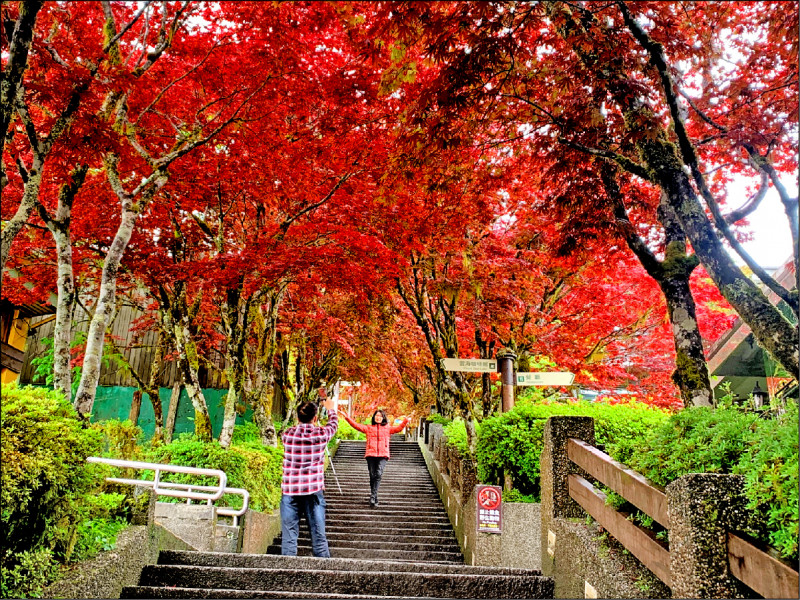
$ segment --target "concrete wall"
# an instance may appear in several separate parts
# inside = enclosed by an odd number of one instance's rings
[[[423,456],[446,509],[467,564],[485,566],[498,566],[539,570],[541,563],[540,538],[540,505],[527,503],[503,503],[502,524],[502,534],[477,533],[477,522],[475,492],[477,481],[473,465],[467,461],[463,461],[456,450],[447,446],[441,425],[429,424],[427,446],[422,435],[418,440]]]
[[[195,550],[191,546],[160,526],[135,525],[123,530],[118,536],[115,548],[111,551],[103,552],[95,558],[76,564],[63,573],[60,579],[44,590],[43,598],[119,598],[123,587],[138,585],[139,577],[144,566],[155,563],[161,550]]]
[[[280,510],[277,509],[271,513],[263,513],[256,511],[248,510],[243,519],[243,531],[241,553],[246,554],[265,554],[268,547],[272,542],[281,532]]]

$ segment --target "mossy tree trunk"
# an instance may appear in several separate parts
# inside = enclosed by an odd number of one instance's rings
[[[679,390],[684,406],[712,406],[712,393],[702,341],[696,316],[696,307],[689,283],[692,272],[699,263],[696,255],[687,254],[685,237],[671,207],[663,195],[658,210],[658,218],[663,227],[666,247],[664,261],[659,261],[639,236],[628,219],[623,200],[616,180],[617,171],[612,163],[607,162],[600,168],[606,194],[613,204],[616,219],[629,247],[634,253],[647,272],[659,285],[666,301],[676,354],[676,368],[671,378]]]

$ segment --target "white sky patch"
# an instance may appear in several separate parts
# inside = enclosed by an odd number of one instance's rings
[[[744,248],[759,265],[766,268],[775,268],[783,265],[786,260],[792,256],[792,239],[786,214],[777,192],[774,188],[770,189],[757,209],[748,217],[749,229],[753,234],[753,239],[743,244]],[[729,211],[744,204],[748,196],[745,190],[745,177],[736,177],[727,190]],[[791,180],[781,179],[789,195],[795,198],[798,194],[798,187],[796,179]],[[744,264],[735,253],[731,253],[738,265]]]

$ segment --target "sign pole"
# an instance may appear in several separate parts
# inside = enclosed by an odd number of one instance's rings
[[[509,411],[513,408],[514,404],[515,377],[514,372],[514,360],[518,357],[513,351],[505,351],[504,353],[497,355],[499,370],[501,374],[502,390],[502,399],[501,412],[505,413]]]

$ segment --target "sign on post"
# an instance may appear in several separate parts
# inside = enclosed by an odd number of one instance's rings
[[[574,378],[574,374],[569,372],[541,372],[537,373],[531,372],[516,372],[516,386],[567,386],[572,385]]]
[[[497,372],[497,360],[474,359],[452,358],[446,358],[441,360],[442,368],[447,371],[473,372],[480,373],[491,372]]]
[[[476,509],[477,519],[477,531],[487,533],[502,533],[502,488],[497,486],[477,485],[475,496],[477,505]]]

